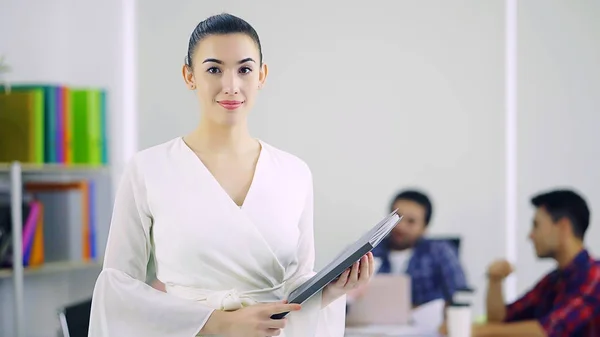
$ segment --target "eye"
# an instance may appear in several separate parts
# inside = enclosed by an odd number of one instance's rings
[[[248,67],[243,67],[241,68],[240,68],[239,72],[243,74],[248,74],[248,73],[252,72],[252,69]]]
[[[207,72],[213,74],[220,73],[220,69],[216,67],[211,67],[207,69]]]

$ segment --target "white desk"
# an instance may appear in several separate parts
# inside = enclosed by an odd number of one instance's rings
[[[345,337],[441,337],[436,331],[426,330],[420,328],[408,326],[374,326],[356,327],[346,327]]]

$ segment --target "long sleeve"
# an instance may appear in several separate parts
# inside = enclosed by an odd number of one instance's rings
[[[150,233],[152,218],[148,205],[144,178],[134,157],[125,170],[117,192],[104,260],[104,265],[94,288],[88,337],[111,337],[128,336],[153,337],[176,336],[189,337],[196,336],[211,315],[213,310],[197,302],[180,298],[154,289],[145,283],[146,270],[152,247]]]
[[[504,321],[507,322],[516,322],[534,319],[535,317],[535,310],[539,305],[540,301],[544,298],[544,294],[548,292],[548,287],[551,283],[551,278],[547,274],[530,290],[514,302],[506,306],[506,313]]]
[[[345,330],[345,322],[346,296],[342,296],[322,309],[321,292],[303,304],[302,315],[310,316],[311,325],[316,323],[315,327],[317,331],[307,331],[307,326],[303,324],[297,324],[291,320],[292,325],[289,329],[298,329],[298,333],[292,335],[297,336],[334,337],[343,337]],[[293,276],[290,280],[290,285],[286,286],[288,293],[315,274],[314,268],[315,262],[314,225],[314,196],[312,173],[308,169],[307,182],[307,190],[304,209],[300,220],[299,227],[300,236],[298,243],[298,266]],[[306,312],[311,310],[311,314]]]
[[[298,226],[299,232],[299,236],[297,250],[297,265],[295,270],[287,282],[286,287],[286,294],[292,291],[315,274],[314,270],[315,260],[314,227],[314,197],[312,176],[309,169],[305,179],[306,189],[303,209]]]

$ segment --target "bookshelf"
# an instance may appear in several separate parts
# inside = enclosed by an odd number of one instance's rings
[[[55,174],[58,173],[62,174],[77,173],[105,173],[110,172],[110,167],[108,166],[91,165],[81,164],[42,164],[20,163],[21,172],[26,174],[31,173],[42,173],[40,174],[51,173]],[[12,165],[12,163],[6,163],[0,162],[0,174],[5,173],[3,174],[9,173]]]
[[[0,83],[0,337],[46,336],[48,331],[60,328],[57,311],[70,304],[91,297],[97,276],[101,270],[101,260],[107,237],[112,207],[113,167],[109,166],[110,144],[108,135],[111,130],[109,120],[111,97],[108,87],[91,85],[72,85],[66,82],[25,81],[10,83],[10,90]],[[27,324],[32,321],[40,324]]]
[[[101,268],[101,263],[96,261],[88,262],[60,261],[56,262],[50,262],[38,267],[24,268],[23,275],[26,276],[32,276],[65,272],[80,270],[85,269],[96,269]],[[13,270],[10,268],[0,269],[0,279],[9,278],[13,277]]]
[[[112,194],[111,187],[111,171],[109,166],[98,165],[58,164],[32,164],[15,161],[11,163],[0,163],[0,180],[8,181],[9,185],[12,244],[12,268],[0,268],[0,298],[3,288],[9,288],[8,293],[12,293],[12,302],[8,311],[6,307],[1,308],[0,312],[12,313],[12,322],[8,322],[5,315],[0,325],[10,324],[12,329],[0,328],[0,336],[9,335],[19,337],[29,335],[30,326],[26,326],[27,322],[41,312],[47,320],[53,320],[51,313],[71,302],[90,296],[95,279],[101,268],[102,249],[108,230]],[[64,183],[72,181],[79,181],[83,179],[93,180],[98,187],[93,190],[96,210],[95,246],[97,250],[94,259],[64,258],[53,258],[36,265],[24,266],[23,249],[24,226],[26,219],[22,206],[28,192],[26,187],[33,183]],[[67,224],[49,223],[43,225],[46,234],[46,226],[66,226],[76,227],[80,224],[72,221]],[[64,286],[68,282],[75,283],[84,283],[76,295],[72,295],[72,285]],[[67,243],[60,243],[53,248],[67,246]],[[87,275],[82,282],[80,273]],[[55,291],[63,294],[52,296]],[[47,242],[44,242],[44,249],[48,248]],[[45,254],[51,256],[52,251]],[[62,286],[63,290],[58,289]]]
[[[37,153],[35,159],[12,156],[0,156],[0,180],[9,181],[13,161],[19,160],[22,181],[64,181],[89,178],[96,181],[97,206],[97,261],[84,261],[72,259],[48,259],[40,266],[23,268],[22,272],[0,269],[0,337],[37,337],[54,336],[61,325],[55,309],[90,297],[101,266],[98,259],[103,256],[112,212],[114,190],[123,166],[136,149],[136,100],[134,90],[136,86],[135,65],[135,9],[131,1],[110,1],[94,3],[63,1],[48,2],[15,1],[5,10],[0,10],[0,31],[4,32],[0,49],[0,54],[5,56],[11,71],[0,79],[0,97],[5,90],[1,88],[9,82],[14,95],[34,87],[44,87],[44,91],[60,89],[102,89],[103,93],[99,98],[92,93],[88,97],[96,102],[103,102],[102,112],[106,118],[98,120],[97,111],[85,112],[80,90],[70,91],[71,111],[76,114],[71,123],[70,145],[74,146],[71,160],[65,159],[64,152],[41,159]],[[81,126],[91,120],[102,126],[101,138],[108,142],[103,152],[87,150],[95,160],[78,160],[79,145],[85,144],[80,131],[91,129]],[[42,143],[49,145],[49,153],[60,149],[65,140],[60,135],[47,138],[49,134],[56,133],[54,128],[70,118],[46,110],[46,102],[43,117],[46,127]],[[39,137],[39,132],[14,142],[14,133],[8,137],[16,128],[6,128],[7,123],[0,118],[0,150],[4,144],[23,146],[33,137]],[[32,21],[44,28],[44,35],[36,34]],[[60,162],[74,163],[96,162],[92,165],[82,164],[61,165]],[[14,108],[4,108],[0,103],[0,115]],[[40,121],[38,109],[34,109],[38,117],[29,120]],[[94,130],[92,135],[97,138],[98,131]],[[68,221],[71,226],[78,225],[73,221]],[[19,312],[15,313],[15,307],[20,305]],[[55,111],[65,111],[59,106]]]

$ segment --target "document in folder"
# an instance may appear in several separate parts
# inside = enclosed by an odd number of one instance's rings
[[[349,268],[363,256],[372,250],[386,237],[402,218],[395,210],[378,223],[372,228],[353,243],[347,247],[334,259],[315,275],[290,293],[287,299],[288,303],[293,303],[302,304],[325,287],[328,284],[340,276],[345,270]],[[288,313],[282,313],[271,316],[276,319],[285,317]]]

